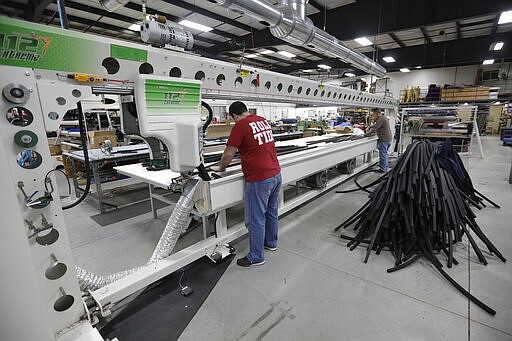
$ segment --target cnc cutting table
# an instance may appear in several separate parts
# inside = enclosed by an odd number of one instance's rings
[[[106,206],[115,206],[104,202],[104,199],[102,185],[101,186],[102,180],[100,176],[100,168],[106,164],[115,164],[123,162],[134,162],[149,157],[149,150],[146,144],[141,144],[137,145],[115,147],[112,154],[106,154],[100,149],[94,149],[88,150],[89,159],[92,175],[91,182],[95,185],[98,204],[101,213],[106,212]],[[78,175],[76,169],[76,162],[85,163],[85,160],[83,151],[74,151],[72,152],[66,152],[62,154],[67,156],[71,163],[71,168],[72,178],[76,194],[79,195],[83,190],[78,183]]]

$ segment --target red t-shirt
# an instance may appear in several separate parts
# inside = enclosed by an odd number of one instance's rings
[[[276,175],[280,172],[280,166],[277,157],[271,126],[263,117],[251,114],[251,115],[237,122],[233,128],[226,145],[237,148],[240,154],[241,160],[242,171],[245,177],[246,181],[251,182],[260,181]]]

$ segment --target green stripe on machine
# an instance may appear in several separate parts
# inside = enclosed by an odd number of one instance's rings
[[[111,57],[116,58],[127,60],[142,62],[147,62],[147,51],[145,50],[133,48],[112,44],[111,45]]]

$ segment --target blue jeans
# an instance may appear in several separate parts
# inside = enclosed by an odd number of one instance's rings
[[[388,171],[388,149],[389,149],[391,145],[391,141],[387,142],[379,140],[378,142],[379,158],[379,167],[381,171],[386,172]]]
[[[278,231],[278,197],[281,185],[281,175],[280,173],[270,178],[255,182],[247,182],[245,190],[245,224],[249,231],[250,250],[247,257],[251,262],[260,262],[264,260],[264,246],[273,247],[277,247]]]

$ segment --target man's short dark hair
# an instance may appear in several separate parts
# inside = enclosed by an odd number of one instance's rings
[[[229,107],[228,112],[231,117],[234,117],[234,115],[240,115],[248,111],[247,107],[246,106],[243,102],[237,101],[235,102],[233,102]]]
[[[371,109],[372,114],[373,113],[377,113],[381,114],[382,113],[381,109],[377,108],[375,108]]]

